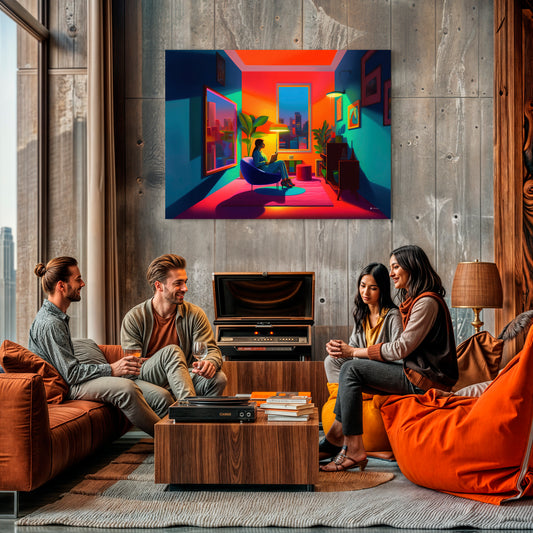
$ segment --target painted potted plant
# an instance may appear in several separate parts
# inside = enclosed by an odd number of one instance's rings
[[[268,121],[268,116],[260,116],[255,119],[254,115],[249,115],[243,112],[239,112],[238,115],[239,119],[240,127],[244,134],[248,137],[242,140],[247,146],[248,151],[247,155],[250,156],[251,149],[252,145],[252,139],[260,137],[265,134],[256,132],[257,127],[264,125]]]
[[[331,140],[332,136],[332,129],[326,120],[325,120],[320,128],[316,128],[312,130],[314,139],[317,144],[314,146],[316,154],[325,153],[327,143]]]

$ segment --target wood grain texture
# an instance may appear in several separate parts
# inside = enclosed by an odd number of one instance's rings
[[[18,155],[17,162],[17,230],[19,236],[26,236],[17,241],[16,286],[16,327],[17,341],[23,345],[27,343],[29,329],[33,320],[37,305],[39,292],[39,281],[32,270],[39,259],[37,255],[38,251],[38,162],[37,124],[38,118],[37,103],[37,71],[32,69],[19,70],[17,77],[17,115],[18,119],[17,136]],[[34,40],[34,47],[38,46]]]
[[[327,389],[327,382],[322,361],[224,361],[223,370],[228,379],[224,395],[231,396],[240,393],[250,393],[256,391],[282,391],[286,392],[293,391],[299,392],[304,391],[311,391],[314,405],[320,410],[329,397],[329,393]]]
[[[523,208],[524,218],[523,223],[524,245],[523,271],[525,290],[524,309],[533,309],[533,67],[529,59],[533,44],[533,11],[523,11],[522,21],[523,33],[523,40],[522,49],[526,58],[524,62],[524,122],[528,129],[524,129],[523,150],[524,156],[523,175]]]
[[[452,205],[458,204],[466,251],[476,249],[486,258],[491,257],[493,213],[485,205],[492,200],[490,158],[492,144],[489,115],[492,102],[492,4],[485,2],[411,2],[324,0],[280,0],[259,3],[246,0],[136,0],[123,3],[125,155],[125,168],[119,171],[120,257],[128,272],[120,281],[121,313],[151,294],[143,276],[149,260],[171,250],[189,259],[189,276],[194,282],[187,299],[203,307],[212,320],[213,308],[210,273],[214,271],[315,271],[317,275],[313,359],[323,360],[325,342],[333,337],[348,338],[352,323],[351,309],[358,271],[374,259],[388,264],[389,252],[396,246],[413,242],[422,246],[448,279],[465,252],[453,242],[450,250],[440,241],[453,225]],[[247,49],[312,48],[389,48],[392,54],[392,221],[234,220],[164,221],[164,48],[188,49],[237,48]],[[437,97],[450,86],[453,95],[473,99],[462,108],[476,110],[481,132],[467,141],[453,177],[457,190],[445,185],[447,159],[437,151],[437,143],[449,144],[456,133],[471,128],[472,112],[453,112],[450,106],[446,120],[439,120]],[[455,33],[442,34],[446,20]],[[465,198],[459,198],[458,190],[464,190]]]
[[[192,484],[260,484],[309,485],[316,483],[318,475],[318,415],[316,411],[307,422],[267,422],[265,413],[259,412],[255,423],[173,423],[167,417],[155,425],[155,483]]]
[[[391,8],[391,20],[392,78],[391,92],[393,97],[429,97],[435,95],[435,68],[436,36],[434,24],[436,13],[435,2],[393,2]]]
[[[494,0],[494,26],[495,30],[494,49],[495,60],[494,117],[494,245],[495,261],[499,268],[504,295],[503,310],[496,312],[496,329],[499,330],[523,310],[522,231],[523,218],[521,181],[523,169],[522,154],[522,127],[523,105],[522,76],[522,40],[521,36],[522,16],[518,3],[512,0]]]
[[[48,258],[60,255],[68,255],[77,258],[82,272],[84,272],[85,251],[86,199],[86,141],[87,79],[86,74],[68,74],[63,71],[50,77],[49,90],[51,104],[49,110],[50,121],[49,138],[48,223]],[[86,337],[85,310],[87,303],[83,298],[81,302],[69,308],[70,326],[73,337]]]
[[[267,2],[257,2],[253,0],[225,0],[215,2],[215,48],[236,49],[297,49],[302,47],[302,18],[301,1],[271,0]]]
[[[87,64],[87,2],[78,0],[56,0],[48,3],[49,9],[49,28],[53,45],[50,47],[49,60],[49,68],[85,68]]]
[[[436,59],[436,84],[435,91],[437,96],[445,97],[450,96],[478,96],[479,64],[478,58],[479,48],[478,38],[479,34],[478,28],[479,10],[479,5],[483,0],[447,0],[436,2],[436,30],[437,36]]]
[[[393,215],[392,234],[392,249],[407,244],[417,244],[425,250],[431,261],[435,262],[435,249],[437,229],[435,187],[436,164],[435,159],[435,132],[436,124],[434,99],[408,99],[401,98],[396,99],[399,118],[392,126],[393,151],[392,160],[393,185],[392,202]]]
[[[435,265],[447,291],[446,299],[455,322],[455,335],[458,343],[472,335],[474,331],[470,323],[473,319],[471,310],[452,309],[450,303],[452,283],[457,264],[452,264],[447,260],[450,253],[460,261],[473,261],[481,258],[481,224],[472,224],[472,220],[480,220],[480,168],[480,119],[479,100],[468,98],[443,98],[437,100],[437,120],[439,125],[436,145],[437,163],[437,174],[436,191],[438,210],[437,256]]]

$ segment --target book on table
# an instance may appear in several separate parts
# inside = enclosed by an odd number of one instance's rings
[[[286,403],[268,402],[268,401],[260,404],[260,408],[264,409],[272,410],[270,409],[289,411],[295,411],[299,412],[304,411],[312,411],[314,407],[314,403]]]
[[[313,413],[315,407],[313,407],[302,410],[297,410],[279,409],[263,408],[264,412],[269,416],[272,415],[277,416],[296,417],[305,416]]]
[[[272,401],[285,403],[288,400],[294,402],[309,403],[311,400],[311,392],[273,392],[255,391],[251,393],[250,398],[251,401]]]
[[[292,416],[276,415],[268,415],[267,418],[268,421],[289,422],[305,422],[309,420],[309,415],[302,415],[291,417]]]

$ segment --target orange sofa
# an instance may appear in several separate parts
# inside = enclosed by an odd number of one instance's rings
[[[62,385],[51,387],[51,382],[59,376],[59,380],[66,385],[59,375],[53,376],[55,369],[23,347],[5,340],[0,349],[0,364],[7,373],[0,373],[0,400],[1,412],[0,435],[0,491],[32,491],[64,470],[92,453],[102,445],[119,437],[127,431],[130,424],[120,411],[108,404],[82,400],[65,400],[67,387],[62,394]],[[123,356],[121,346],[100,346],[107,360],[112,363]]]

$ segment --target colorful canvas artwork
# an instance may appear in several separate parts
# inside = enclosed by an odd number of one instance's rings
[[[169,219],[391,218],[390,50],[166,50],[165,67],[165,217]],[[337,143],[341,159],[357,160],[359,164],[341,165],[337,159],[327,162],[327,142]],[[253,157],[257,141],[263,157]],[[292,185],[281,181],[286,171]],[[329,139],[322,138],[323,132],[332,132]]]

